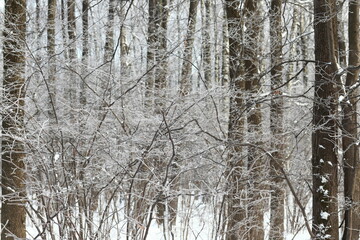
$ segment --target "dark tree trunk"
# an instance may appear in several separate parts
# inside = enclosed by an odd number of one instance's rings
[[[342,141],[343,145],[344,179],[345,211],[345,225],[342,240],[355,240],[359,239],[360,219],[355,208],[352,204],[360,201],[360,184],[359,180],[360,176],[360,171],[358,167],[359,156],[358,139],[357,104],[358,100],[358,88],[352,88],[358,82],[359,72],[359,68],[353,68],[359,66],[360,62],[360,39],[359,28],[360,24],[359,17],[359,4],[354,1],[349,1],[348,24],[349,54],[348,58],[349,68],[346,79],[345,90],[345,97],[342,103],[343,115],[342,125],[343,127],[343,134]]]
[[[146,100],[146,105],[151,108],[154,104],[154,103],[158,104],[158,108],[162,108],[163,104],[161,100],[162,96],[165,96],[164,93],[166,86],[167,64],[166,52],[167,48],[167,39],[166,35],[167,31],[168,11],[168,0],[149,0],[149,11],[148,34],[147,44],[148,48],[147,53],[147,71],[148,69],[145,94]]]
[[[23,161],[25,156],[23,139],[24,129],[24,90],[25,56],[24,49],[26,26],[26,0],[7,0],[5,3],[5,23],[6,31],[4,31],[4,75],[3,86],[4,90],[3,103],[6,107],[4,111],[2,122],[2,195],[4,199],[2,203],[1,216],[2,231],[1,235],[1,239],[7,239],[22,238],[26,238],[25,219],[26,217],[25,204],[26,203],[24,163]]]
[[[243,92],[245,88],[245,82],[241,78],[241,63],[240,59],[241,49],[240,32],[241,28],[239,28],[241,20],[239,6],[238,2],[233,0],[227,0],[225,4],[226,9],[228,33],[229,61],[224,64],[229,64],[229,66],[223,66],[229,69],[230,90],[231,92],[230,101],[229,124],[228,136],[229,140],[228,172],[229,176],[227,201],[228,207],[227,226],[228,230],[226,240],[233,240],[242,239],[242,237],[246,235],[246,222],[244,221],[246,217],[246,203],[244,199],[246,198],[244,179],[245,158],[244,149],[240,144],[244,138],[244,128],[245,118],[243,109],[245,108]]]
[[[48,0],[48,4],[47,35],[47,42],[48,64],[49,69],[48,74],[48,89],[49,93],[48,110],[48,116],[51,122],[54,123],[56,116],[55,99],[56,95],[55,82],[56,69],[55,62],[55,28],[56,6],[57,8],[56,0]]]
[[[242,10],[239,2],[228,0],[226,3],[226,11],[228,23],[229,43],[229,59],[230,85],[231,95],[230,99],[229,132],[229,151],[228,172],[229,176],[228,215],[228,229],[227,240],[244,239],[264,239],[263,220],[264,202],[261,196],[262,189],[261,178],[264,170],[262,157],[256,146],[261,146],[262,142],[258,136],[262,135],[261,130],[262,114],[261,116],[260,104],[257,100],[258,93],[260,89],[260,82],[258,76],[258,63],[257,56],[259,48],[258,44],[261,27],[261,21],[257,11],[257,2],[251,0],[245,1]],[[246,140],[251,143],[247,151],[247,157],[244,153],[246,152],[242,144]],[[243,130],[247,119],[247,131]],[[249,41],[244,42],[245,36]]]
[[[285,187],[283,176],[280,169],[284,167],[284,152],[285,146],[283,124],[283,109],[284,101],[283,103],[281,84],[282,86],[282,67],[281,63],[282,59],[282,21],[281,23],[282,15],[281,11],[282,5],[282,0],[271,0],[270,17],[270,30],[271,52],[271,64],[272,62],[271,78],[272,96],[270,114],[270,125],[272,136],[272,146],[273,152],[272,154],[274,158],[271,162],[271,176],[273,179],[273,183],[271,187],[271,214],[269,240],[279,240],[284,239],[284,209]]]
[[[315,55],[316,64],[315,69],[315,81],[314,96],[313,119],[312,151],[313,191],[313,233],[320,239],[332,239],[337,240],[339,236],[338,229],[338,202],[337,198],[338,194],[337,151],[337,126],[335,117],[336,115],[338,104],[337,94],[339,89],[339,80],[336,75],[337,67],[337,57],[335,51],[337,47],[336,27],[335,0],[314,0]]]
[[[198,0],[191,0],[190,2],[189,11],[188,24],[187,35],[184,44],[184,52],[182,70],[181,74],[180,89],[180,95],[184,96],[189,94],[192,90],[191,72],[192,66],[192,60],[193,48],[195,29],[196,24],[197,12]]]

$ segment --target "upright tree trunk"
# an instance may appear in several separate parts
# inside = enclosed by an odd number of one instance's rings
[[[301,53],[302,59],[308,59],[308,49],[307,45],[308,41],[308,37],[306,36],[304,36],[306,24],[305,21],[305,14],[307,13],[301,12],[300,15],[299,25],[301,37]],[[303,78],[302,76],[303,82],[303,86],[305,90],[307,90],[308,78],[308,69],[306,66],[307,63],[306,62],[302,62],[303,74]]]
[[[197,12],[198,0],[190,0],[189,12],[188,21],[188,26],[186,38],[184,44],[184,50],[182,70],[181,74],[180,89],[180,95],[184,96],[189,94],[192,90],[191,72],[192,66],[192,60],[193,48],[195,29],[196,24]]]
[[[114,45],[114,24],[115,4],[115,0],[109,0],[108,17],[106,26],[105,45],[104,49],[105,49],[104,57],[104,61],[107,62],[108,61],[112,61],[113,57]]]
[[[211,12],[210,4],[210,0],[204,0],[204,7],[202,17],[203,21],[201,22],[203,23],[202,30],[202,45],[203,51],[202,56],[203,60],[204,78],[205,82],[204,83],[206,88],[210,88],[212,83],[212,70],[211,53],[211,49],[210,26],[211,21],[210,16],[210,10]]]
[[[155,68],[156,60],[156,44],[157,40],[156,29],[156,5],[158,0],[149,0],[148,3],[148,8],[149,16],[148,25],[147,48],[147,80],[145,84],[146,85],[145,94],[145,105],[150,108],[153,104],[153,95],[155,80],[155,74],[153,69]]]
[[[129,66],[127,60],[129,52],[129,47],[126,41],[126,37],[127,33],[124,22],[125,22],[125,17],[126,17],[125,13],[124,9],[125,11],[126,2],[121,4],[119,12],[120,22],[121,20],[120,35],[120,74],[124,79],[128,76],[129,72]]]
[[[88,49],[89,41],[89,0],[82,0],[82,46],[83,44],[82,53],[82,72],[83,74],[87,74],[88,67],[89,53],[89,47]],[[80,102],[80,105],[84,107],[85,106],[87,101],[86,96],[86,86],[85,79],[80,82],[80,94],[79,98]]]
[[[26,216],[25,205],[26,202],[24,162],[23,161],[25,156],[23,139],[24,129],[24,91],[25,57],[24,48],[26,28],[26,0],[7,0],[5,3],[5,19],[4,44],[4,75],[3,86],[4,90],[3,103],[6,107],[4,111],[2,122],[2,195],[3,199],[1,211],[1,239],[5,240],[7,239],[24,238],[26,237],[25,220]]]
[[[75,40],[76,27],[75,8],[75,0],[67,0],[67,31],[69,40],[68,45],[69,43],[69,57],[72,62],[75,59],[76,55],[76,49],[75,44],[76,38]]]
[[[265,203],[261,193],[264,188],[262,181],[265,166],[262,155],[256,146],[262,146],[262,131],[261,127],[262,119],[260,104],[257,100],[261,85],[258,74],[259,68],[258,57],[260,49],[259,40],[261,29],[261,21],[258,8],[259,4],[259,0],[246,0],[244,3],[244,13],[245,17],[244,22],[246,40],[243,47],[244,68],[245,90],[248,95],[246,99],[248,132],[248,141],[254,145],[249,147],[248,148],[248,163],[247,163],[250,181],[248,181],[248,216],[252,217],[248,221],[249,233],[248,240],[257,239],[264,239],[263,218]]]
[[[104,61],[106,64],[104,65],[105,69],[105,74],[100,80],[100,86],[102,98],[100,104],[100,109],[102,109],[106,107],[106,103],[110,100],[112,86],[111,85],[111,79],[112,63],[114,56],[114,28],[115,0],[109,0],[108,17],[106,27],[105,43],[104,52]],[[100,110],[100,114],[99,119],[102,119],[103,115]]]
[[[148,47],[147,54],[147,68],[148,72],[147,76],[145,96],[146,100],[146,104],[149,108],[153,106],[154,102],[159,105],[158,110],[162,108],[163,103],[161,97],[163,93],[166,86],[167,64],[167,60],[165,56],[167,47],[167,39],[166,35],[167,31],[168,11],[168,0],[149,0],[149,12],[148,35],[147,43]],[[160,97],[154,97],[160,94]]]
[[[343,144],[344,180],[345,210],[345,225],[342,240],[355,240],[359,239],[360,221],[358,214],[358,208],[356,208],[351,204],[360,202],[360,170],[358,166],[359,156],[358,139],[357,105],[359,92],[357,87],[352,87],[358,82],[359,72],[359,68],[354,68],[360,65],[360,39],[359,29],[360,25],[359,16],[359,3],[355,1],[349,1],[348,24],[349,54],[348,58],[349,68],[346,79],[345,90],[345,97],[342,103],[343,115],[342,125],[343,127],[343,136],[342,140]]]
[[[241,76],[242,73],[240,56],[241,52],[241,29],[240,27],[241,17],[238,0],[226,0],[225,7],[227,19],[228,39],[228,45],[223,46],[223,51],[228,50],[229,56],[229,60],[224,60],[223,71],[223,82],[227,81],[226,74],[229,69],[230,97],[230,105],[228,135],[229,142],[228,179],[227,213],[227,230],[226,240],[248,239],[244,238],[247,232],[245,219],[247,215],[246,202],[246,187],[244,182],[245,154],[243,153],[244,149],[240,144],[244,139],[244,127],[245,119],[244,110],[245,106],[244,95],[245,83]]]
[[[316,62],[315,69],[315,79],[314,96],[313,119],[312,153],[313,189],[313,233],[319,239],[330,239],[337,240],[339,236],[338,229],[338,203],[337,199],[338,195],[337,150],[337,126],[335,117],[338,105],[337,95],[339,88],[339,79],[336,75],[337,69],[337,57],[335,52],[337,48],[337,40],[335,32],[336,28],[335,0],[314,0],[314,18],[315,40],[315,58]]]
[[[159,24],[160,28],[158,33],[159,39],[159,47],[157,57],[157,61],[156,59],[158,65],[156,69],[155,86],[155,99],[156,112],[159,113],[162,111],[165,104],[166,91],[167,81],[167,73],[168,73],[167,69],[168,67],[166,54],[167,50],[167,32],[168,14],[169,16],[168,7],[168,0],[160,0],[160,1],[157,7],[159,13],[158,13],[160,20]]]
[[[229,82],[229,38],[227,13],[226,8],[223,12],[223,17],[224,19],[222,29],[223,29],[222,34],[222,56],[221,75],[221,84],[222,86],[226,86]],[[225,5],[224,5],[225,7],[227,6]]]
[[[74,129],[79,130],[73,126],[76,122],[76,117],[75,110],[78,106],[76,79],[76,76],[73,71],[77,71],[76,66],[76,28],[75,5],[76,4],[75,0],[66,0],[67,18],[67,34],[68,38],[66,42],[66,46],[68,47],[68,53],[67,58],[69,71],[67,76],[65,90],[65,98],[67,102],[69,107],[65,112],[66,120],[69,121],[69,125],[74,127]],[[64,224],[65,228],[68,232],[69,238],[73,239],[77,239],[77,232],[73,225],[74,223],[70,220],[77,215],[74,210],[76,206],[76,192],[69,192],[67,199],[67,208],[64,213]],[[66,182],[71,182],[78,177],[77,175],[78,171],[77,152],[74,148],[66,149],[68,157],[65,161],[64,167],[66,172],[64,176]],[[73,136],[69,135],[67,141],[72,144],[74,140]]]
[[[261,126],[262,117],[261,114],[260,104],[257,100],[260,88],[260,83],[258,75],[258,62],[257,58],[259,46],[258,44],[261,21],[257,7],[258,1],[246,0],[241,8],[238,1],[232,1],[228,0],[226,3],[226,10],[228,21],[230,65],[230,86],[232,93],[230,101],[229,132],[229,142],[230,146],[229,161],[229,180],[228,219],[228,240],[243,239],[264,239],[263,219],[263,215],[265,204],[262,198],[261,193],[264,187],[261,183],[261,178],[263,174],[264,164],[261,154],[256,147],[262,144],[261,138],[258,137],[262,135]],[[244,154],[244,148],[240,146],[244,138],[244,114],[246,108],[246,112],[247,128],[247,141],[251,143],[247,151],[247,160]],[[244,96],[246,90],[247,97],[245,103]],[[249,41],[242,41],[245,39]],[[244,178],[248,179],[246,182]]]
[[[75,6],[75,0],[67,0],[67,28],[68,40],[67,44],[68,48],[68,59],[70,63],[68,67],[73,68],[76,60],[76,29]],[[66,91],[65,95],[67,100],[71,103],[77,103],[76,94],[76,86],[75,75],[74,75],[71,70],[70,73],[68,77]],[[73,109],[69,109],[69,115],[70,121],[74,121],[75,117],[73,111]]]
[[[57,8],[56,0],[48,0],[48,4],[47,35],[47,41],[48,63],[48,68],[49,66],[48,75],[49,98],[48,105],[48,115],[50,122],[55,123],[56,112],[55,103],[56,103],[55,96],[56,98],[55,79],[56,74],[55,55],[55,28],[56,6]]]
[[[271,74],[271,82],[272,94],[270,114],[270,126],[273,142],[272,140],[273,158],[271,164],[271,176],[273,179],[273,183],[271,186],[271,214],[269,240],[279,240],[284,239],[284,211],[285,185],[283,180],[283,176],[280,169],[284,167],[284,154],[285,144],[283,134],[284,134],[283,125],[283,102],[281,84],[282,86],[282,67],[281,63],[282,59],[282,25],[281,21],[282,17],[281,10],[282,4],[282,0],[272,0],[270,10],[270,27],[271,61],[272,65]]]

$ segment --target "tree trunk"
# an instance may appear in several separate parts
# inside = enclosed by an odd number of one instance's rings
[[[262,145],[262,141],[257,137],[262,135],[261,128],[261,123],[262,119],[260,105],[257,99],[258,93],[260,89],[260,82],[258,76],[258,62],[257,64],[258,45],[261,19],[257,13],[257,2],[249,0],[244,2],[243,10],[241,10],[238,1],[226,1],[226,11],[228,20],[229,42],[230,72],[230,86],[232,94],[230,101],[229,132],[229,185],[228,208],[228,231],[227,240],[244,239],[264,239],[263,221],[264,203],[260,193],[263,189],[261,182],[261,178],[264,169],[262,157],[258,150],[255,146]],[[245,109],[247,109],[246,118],[248,124],[247,135],[247,139],[251,144],[247,151],[247,160],[244,152],[245,149],[240,145],[244,140]],[[244,101],[244,90],[246,90],[248,97]],[[245,35],[250,40],[246,42],[242,41]],[[244,33],[243,29],[248,29]],[[243,175],[246,173],[250,175]]]
[[[283,124],[283,107],[282,89],[280,88],[282,84],[282,25],[281,21],[282,17],[281,9],[282,5],[282,0],[271,0],[270,17],[270,31],[271,61],[272,65],[271,76],[271,82],[272,94],[270,114],[270,126],[273,142],[272,140],[273,158],[271,162],[271,176],[273,179],[273,183],[271,186],[271,201],[270,208],[271,214],[269,240],[279,240],[284,239],[284,208],[285,186],[280,168],[284,168],[284,152],[285,148]]]
[[[202,56],[203,60],[204,80],[205,80],[204,84],[206,89],[211,88],[212,82],[212,70],[211,51],[210,24],[211,24],[210,13],[211,8],[210,7],[210,0],[204,0],[204,5],[202,17],[202,25],[203,23],[202,30],[202,44],[203,52]]]
[[[360,170],[358,166],[359,157],[358,140],[358,129],[357,114],[358,88],[352,88],[358,81],[359,73],[359,69],[350,69],[360,65],[360,39],[359,28],[360,24],[359,17],[359,4],[354,1],[349,1],[348,24],[349,54],[348,58],[349,68],[346,78],[345,91],[346,91],[344,101],[342,102],[343,116],[342,124],[343,135],[342,140],[343,144],[344,180],[345,212],[345,225],[342,240],[355,240],[359,239],[360,220],[358,214],[357,215],[358,209],[351,204],[360,202],[360,188],[359,186]]]
[[[156,55],[156,59],[157,65],[156,69],[155,86],[154,84],[155,90],[155,99],[156,113],[161,113],[165,104],[166,91],[167,81],[167,69],[168,67],[166,54],[167,50],[167,25],[169,12],[168,11],[168,0],[160,0],[157,7],[159,22],[160,29],[158,29],[159,43],[158,52]]]
[[[75,37],[76,29],[75,6],[75,0],[68,0],[67,3],[67,28],[68,40],[67,45],[69,48],[68,53],[68,59],[70,63],[69,67],[74,69],[76,57],[76,35]],[[76,103],[76,94],[75,73],[74,75],[70,69],[70,73],[68,77],[69,78],[68,80],[66,90],[65,97],[69,102],[70,103]],[[74,122],[75,116],[73,112],[73,109],[69,109],[69,115],[70,121]]]
[[[148,48],[147,53],[147,76],[145,96],[146,100],[146,104],[148,107],[152,107],[154,103],[154,99],[161,109],[162,104],[159,100],[166,85],[167,65],[167,61],[165,56],[167,47],[167,39],[166,35],[167,31],[168,5],[167,0],[149,0],[149,12],[148,35],[147,44]],[[160,93],[160,96],[155,99],[153,98]]]
[[[240,20],[240,12],[238,2],[234,0],[227,0],[225,4],[227,19],[229,57],[229,62],[225,62],[229,66],[222,66],[226,69],[228,67],[229,71],[230,89],[231,93],[230,98],[229,126],[228,128],[229,150],[228,171],[229,178],[228,182],[227,211],[227,232],[226,239],[231,240],[244,239],[242,238],[246,233],[246,222],[244,221],[246,217],[246,203],[244,199],[246,199],[246,187],[244,183],[245,154],[243,152],[244,148],[239,143],[243,142],[245,116],[242,110],[245,106],[243,92],[245,88],[244,82],[241,78],[241,66],[240,61],[241,47],[240,38],[241,34],[239,31]],[[222,76],[224,77],[223,81],[227,81],[226,76]]]
[[[222,41],[222,57],[221,76],[221,86],[225,86],[229,84],[229,38],[228,26],[227,11],[224,10],[223,12],[224,22],[222,27],[223,31],[222,32],[223,36]]]
[[[106,26],[105,45],[104,50],[105,48],[104,59],[105,62],[112,61],[113,57],[114,45],[114,30],[113,32],[114,24],[115,2],[115,0],[109,0],[108,17]]]
[[[55,96],[56,98],[55,79],[56,74],[55,55],[55,28],[56,6],[57,8],[56,0],[48,0],[48,9],[47,41],[48,63],[49,70],[48,71],[48,89],[49,93],[48,110],[48,115],[50,122],[55,123],[56,113],[56,104]]]
[[[315,61],[316,59],[315,72],[314,105],[313,110],[313,127],[314,131],[312,137],[312,160],[313,182],[313,232],[316,237],[320,239],[338,239],[338,204],[337,200],[338,190],[337,155],[337,148],[336,144],[337,140],[337,127],[335,118],[338,105],[337,93],[339,89],[339,79],[336,75],[337,67],[337,57],[335,51],[337,48],[337,40],[335,32],[336,28],[335,0],[314,0],[314,18],[315,40]]]
[[[89,47],[88,49],[89,41],[89,0],[82,0],[82,46],[83,44],[82,53],[82,72],[85,76],[87,73],[88,68],[89,52]],[[80,83],[80,94],[79,99],[80,101],[80,105],[84,107],[85,106],[87,102],[86,95],[86,86],[85,79],[83,79]]]
[[[100,106],[99,117],[100,121],[103,117],[103,111],[107,104],[110,100],[112,87],[111,80],[112,64],[114,56],[114,24],[115,4],[115,0],[109,0],[108,17],[106,25],[105,43],[104,50],[104,64],[105,72],[104,76],[100,80],[100,91],[102,98],[100,102]]]
[[[184,44],[184,50],[182,70],[181,74],[180,89],[180,95],[184,96],[189,94],[192,90],[191,72],[192,66],[192,60],[193,48],[195,29],[196,24],[197,12],[198,0],[192,0],[190,1],[188,21],[188,26],[186,38]]]
[[[153,67],[154,69],[156,63],[155,59],[156,53],[156,48],[155,46],[157,41],[156,28],[156,8],[157,0],[149,0],[148,3],[149,4],[148,8],[149,16],[148,25],[147,48],[147,80],[145,84],[146,85],[145,94],[145,104],[148,108],[149,107],[153,105],[153,95],[155,80],[155,74],[153,70]]]
[[[248,147],[248,163],[247,163],[250,181],[248,181],[248,218],[248,224],[249,231],[248,240],[257,239],[264,239],[263,218],[265,203],[261,193],[264,189],[262,182],[263,180],[265,167],[264,160],[259,151],[255,146],[260,146],[263,144],[261,139],[262,133],[261,125],[262,121],[261,107],[259,102],[257,100],[261,85],[258,75],[259,68],[258,57],[260,49],[259,40],[261,29],[261,19],[258,8],[259,1],[255,0],[248,0],[244,2],[244,16],[245,14],[244,27],[247,29],[244,33],[248,41],[244,42],[243,50],[244,68],[245,89],[248,95],[246,101],[248,132],[248,140],[253,146]]]
[[[126,2],[121,4],[119,12],[119,15],[121,23],[120,30],[120,74],[123,79],[126,79],[129,75],[130,67],[127,60],[128,59],[129,51],[129,47],[126,40],[127,33],[124,22],[125,22],[126,12],[123,10],[125,10]]]
[[[26,202],[24,162],[23,161],[25,157],[23,138],[24,130],[24,92],[25,56],[24,49],[26,26],[26,0],[7,0],[5,3],[5,25],[6,31],[4,31],[4,81],[3,79],[4,97],[3,103],[6,107],[4,111],[2,122],[2,196],[4,199],[2,203],[1,216],[2,231],[1,235],[1,239],[7,239],[22,238],[26,238],[25,220],[26,216],[25,205]]]

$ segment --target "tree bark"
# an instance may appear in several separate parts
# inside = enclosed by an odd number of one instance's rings
[[[191,72],[192,66],[192,60],[193,48],[195,29],[196,24],[197,12],[198,0],[192,0],[190,1],[188,21],[188,26],[186,38],[184,44],[184,52],[182,70],[181,74],[180,89],[180,95],[184,96],[189,94],[192,90]]]
[[[239,145],[243,140],[245,118],[243,110],[245,105],[243,92],[245,88],[245,83],[241,78],[241,62],[240,58],[241,50],[241,44],[240,40],[241,32],[239,32],[241,19],[240,15],[239,4],[236,0],[227,0],[225,4],[227,19],[229,59],[228,66],[224,66],[224,68],[228,67],[229,71],[230,91],[231,92],[230,99],[229,125],[228,130],[229,147],[228,166],[229,172],[227,204],[228,205],[227,210],[227,230],[226,240],[234,240],[241,239],[245,235],[246,237],[246,222],[244,221],[246,217],[246,203],[244,199],[246,199],[246,187],[244,183],[244,179],[245,157],[243,152],[244,148]]]
[[[243,49],[244,69],[245,89],[248,96],[246,98],[248,141],[255,146],[261,146],[263,143],[261,138],[262,134],[262,129],[261,125],[262,121],[262,116],[260,103],[257,100],[261,86],[259,76],[258,78],[259,64],[258,55],[260,55],[260,49],[259,40],[261,29],[261,19],[258,7],[259,1],[255,0],[246,0],[244,3],[244,13],[245,17],[244,24],[247,30],[243,33],[246,37],[244,43]],[[252,217],[248,220],[248,224],[249,231],[248,240],[257,239],[264,239],[263,218],[265,203],[261,193],[264,189],[261,179],[264,177],[265,164],[262,155],[257,148],[250,146],[248,149],[248,171],[250,175],[248,183],[248,216]]]
[[[224,10],[223,12],[223,16],[224,20],[222,28],[223,29],[222,34],[222,56],[221,75],[221,86],[225,86],[229,84],[229,37],[228,26],[227,11]]]
[[[281,11],[282,5],[282,0],[271,0],[270,17],[270,31],[271,61],[272,65],[271,76],[271,82],[272,94],[270,110],[270,127],[273,141],[272,142],[273,155],[274,159],[271,160],[271,176],[273,179],[273,183],[271,186],[271,199],[270,208],[271,214],[269,240],[279,240],[284,239],[284,208],[285,186],[280,168],[284,168],[284,152],[285,148],[283,122],[283,110],[284,104],[282,96],[282,89],[280,88],[282,84],[282,21],[281,23],[282,15]]]
[[[211,88],[212,82],[212,70],[211,51],[210,24],[211,24],[210,13],[211,9],[210,4],[210,0],[204,0],[204,5],[202,17],[202,46],[203,50],[202,56],[203,60],[204,80],[205,88]]]
[[[55,22],[57,3],[56,5],[56,0],[48,0],[48,7],[47,40],[48,63],[49,70],[48,71],[48,84],[49,90],[48,88],[49,93],[48,110],[48,115],[50,122],[55,123],[56,114],[56,110],[55,106],[56,101],[55,96],[56,98],[55,78],[56,74],[55,55]]]
[[[352,203],[358,203],[360,200],[360,170],[358,166],[359,159],[358,138],[357,106],[359,90],[352,87],[358,82],[359,70],[354,68],[360,65],[360,39],[359,28],[360,24],[359,17],[359,4],[355,1],[349,1],[348,24],[349,54],[348,56],[349,68],[346,78],[345,91],[345,97],[342,103],[343,115],[342,125],[343,134],[342,141],[343,145],[344,181],[344,186],[345,208],[343,240],[355,240],[359,239],[360,220],[357,211]]]
[[[82,53],[82,72],[83,74],[87,74],[88,65],[89,53],[89,47],[88,49],[89,41],[89,0],[82,0],[82,46],[83,44]],[[83,79],[80,84],[80,94],[79,98],[81,106],[85,106],[87,102],[86,95],[86,88],[85,79]]]
[[[99,119],[103,119],[103,111],[106,107],[108,101],[109,103],[111,96],[111,91],[112,87],[111,80],[112,64],[114,56],[114,28],[115,6],[115,0],[109,0],[108,9],[108,14],[107,18],[105,38],[104,55],[104,63],[105,72],[104,76],[100,80],[100,92],[102,97],[99,108]]]
[[[4,94],[4,105],[7,106],[4,111],[2,123],[2,196],[5,200],[2,202],[1,217],[2,230],[1,239],[5,239],[26,238],[25,220],[26,216],[25,206],[26,200],[25,183],[24,160],[25,156],[23,139],[24,129],[24,91],[25,57],[24,48],[26,28],[26,0],[9,0],[5,2],[5,14],[4,49],[4,78],[3,82]]]
[[[335,33],[336,27],[335,0],[314,0],[314,18],[315,40],[315,58],[316,62],[315,69],[315,80],[314,95],[313,118],[312,153],[313,189],[313,233],[319,239],[338,239],[339,235],[338,230],[338,204],[337,197],[338,193],[337,150],[336,141],[337,127],[335,118],[338,106],[337,101],[337,94],[340,86],[338,76],[336,76],[337,68],[337,57],[335,52],[337,44],[337,38]]]
[[[74,69],[76,58],[76,29],[75,6],[75,0],[68,0],[66,5],[67,11],[67,28],[68,40],[67,44],[68,48],[68,59],[70,63],[69,67]],[[75,74],[74,74],[70,71],[67,82],[67,86],[65,90],[66,91],[65,95],[65,99],[66,99],[71,103],[77,103],[76,94]],[[70,121],[74,122],[75,116],[73,109],[69,109],[69,115]]]
[[[146,100],[146,105],[151,108],[154,104],[158,104],[158,108],[162,108],[163,105],[161,97],[164,95],[164,90],[166,87],[167,65],[167,60],[165,56],[167,48],[167,40],[166,33],[167,35],[168,7],[168,0],[149,0],[149,12],[148,35],[147,44],[148,48],[147,53],[147,76],[145,96]]]

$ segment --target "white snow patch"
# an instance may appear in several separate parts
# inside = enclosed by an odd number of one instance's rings
[[[320,214],[321,218],[322,219],[323,219],[327,220],[330,215],[328,212],[324,212],[322,210]]]
[[[327,183],[328,181],[328,179],[326,177],[322,176],[321,177],[321,183]]]
[[[338,101],[341,102],[343,101],[345,97],[342,95],[340,95]]]
[[[60,157],[60,155],[57,151],[54,156],[54,161],[56,162]]]

